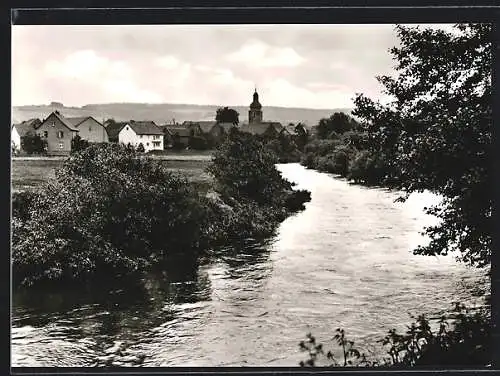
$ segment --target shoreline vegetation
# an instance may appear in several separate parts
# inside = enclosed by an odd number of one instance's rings
[[[304,208],[303,203],[310,200],[310,192],[294,190],[292,184],[284,179],[276,168],[277,157],[253,136],[233,131],[226,142],[215,150],[207,171],[213,178],[213,182],[202,189],[182,175],[168,170],[161,162],[147,156],[138,156],[134,149],[112,144],[96,144],[72,155],[56,170],[55,177],[34,190],[13,194],[13,208],[12,253],[14,287],[32,288],[62,285],[78,285],[99,284],[100,277],[111,275],[126,277],[136,277],[147,271],[195,264],[215,253],[211,250],[245,238],[264,238],[272,234],[278,224],[289,215]]]
[[[305,167],[339,175],[356,184],[384,187],[402,192],[402,201],[412,193],[427,190],[444,197],[438,205],[426,209],[426,213],[438,217],[440,223],[423,230],[431,242],[414,250],[414,254],[433,255],[459,254],[458,261],[488,271],[491,263],[492,212],[491,135],[491,25],[457,25],[455,34],[439,30],[396,27],[401,46],[390,50],[396,62],[397,77],[378,77],[394,101],[385,105],[358,94],[352,116],[340,112],[319,121],[316,135],[295,146],[283,140],[267,140],[235,131],[214,151],[207,171],[213,179],[204,192],[178,174],[168,171],[154,158],[136,158],[136,151],[115,145],[93,145],[69,158],[51,181],[35,192],[20,192],[13,197],[13,273],[15,286],[34,286],[54,282],[89,281],[100,274],[134,276],[145,270],[162,270],[188,263],[195,266],[201,260],[216,256],[214,249],[242,238],[264,238],[271,235],[279,223],[292,213],[302,210],[311,195],[306,191],[294,190],[292,184],[281,177],[274,164],[299,161]],[[388,359],[371,360],[358,350],[341,327],[334,332],[338,350],[328,351],[310,334],[299,346],[309,357],[299,365],[412,367],[421,365],[484,366],[492,363],[490,293],[485,289],[485,306],[474,309],[458,304],[435,322],[420,314],[403,334],[391,329],[380,343],[387,348]]]
[[[399,201],[405,201],[412,192],[430,191],[444,198],[439,204],[425,208],[425,212],[436,217],[440,223],[423,229],[423,233],[431,240],[428,245],[418,247],[412,253],[422,255],[439,255],[456,254],[458,261],[483,270],[490,276],[492,236],[494,227],[492,212],[492,118],[491,85],[492,55],[492,24],[459,24],[454,26],[454,32],[426,28],[397,26],[396,31],[401,45],[391,49],[396,71],[395,77],[381,76],[377,78],[392,101],[383,104],[358,93],[354,101],[355,107],[351,116],[337,112],[329,118],[320,120],[317,129],[317,138],[305,144],[301,162],[306,167],[339,175],[356,184],[384,187],[403,192]],[[484,306],[474,309],[458,304],[435,323],[424,315],[419,315],[403,334],[392,329],[380,343],[387,348],[387,358],[379,360],[367,359],[347,337],[343,329],[338,327],[334,338],[338,348],[327,352],[311,333],[298,345],[309,357],[300,366],[326,365],[331,366],[377,366],[406,367],[431,365],[450,366],[491,366],[493,359],[491,336],[491,293],[485,288]]]

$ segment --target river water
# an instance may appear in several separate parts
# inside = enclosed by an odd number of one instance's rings
[[[312,201],[306,204],[306,210],[290,217],[281,224],[275,237],[264,244],[247,244],[243,249],[230,251],[218,262],[203,266],[197,270],[165,281],[147,280],[148,297],[118,289],[98,297],[81,297],[74,294],[22,295],[13,297],[12,340],[12,366],[89,366],[105,364],[155,366],[295,366],[305,358],[298,345],[309,331],[328,347],[337,327],[342,327],[359,348],[376,357],[382,354],[381,345],[375,343],[392,328],[404,329],[411,321],[410,314],[424,313],[433,318],[449,309],[454,300],[476,305],[478,292],[489,283],[482,273],[455,262],[452,256],[434,257],[414,256],[410,250],[427,240],[418,234],[423,226],[433,223],[433,219],[423,214],[423,207],[439,200],[431,194],[413,194],[406,203],[394,203],[397,193],[352,185],[333,176],[306,169],[297,164],[278,165],[286,178],[311,191]],[[115,354],[121,344],[123,352]]]

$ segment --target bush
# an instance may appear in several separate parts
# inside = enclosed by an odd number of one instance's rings
[[[221,219],[219,231],[226,234],[230,238],[260,237],[271,235],[276,228],[276,224],[283,220],[292,212],[303,209],[303,202],[310,200],[310,193],[306,191],[293,191],[293,184],[282,178],[281,174],[276,168],[277,157],[265,144],[252,135],[232,130],[225,142],[218,147],[208,168],[208,172],[214,176],[218,195],[218,204],[212,204],[212,217]]]
[[[312,153],[318,156],[325,156],[331,153],[339,146],[343,144],[341,140],[313,140],[305,146],[304,151],[306,153]]]
[[[223,199],[251,200],[260,205],[283,207],[284,192],[292,190],[292,184],[283,178],[275,166],[278,161],[276,155],[267,148],[263,143],[249,134],[233,130],[226,141],[216,149],[211,163],[208,168],[208,172],[214,176],[217,186],[217,191],[222,195]]]
[[[491,319],[490,312],[485,309],[471,310],[462,305],[457,303],[451,314],[445,315],[434,325],[423,315],[418,316],[415,322],[408,326],[408,330],[403,334],[398,333],[395,329],[391,329],[385,338],[379,341],[386,349],[388,356],[382,359],[369,359],[358,350],[354,348],[354,342],[346,339],[344,330],[338,328],[334,338],[341,349],[339,357],[334,350],[325,353],[322,345],[317,343],[315,338],[311,334],[307,334],[307,340],[299,343],[300,349],[308,352],[308,360],[299,362],[301,366],[316,366],[324,357],[328,366],[387,366],[398,367],[429,366],[485,366],[491,364],[492,359],[491,334]]]
[[[21,149],[28,154],[42,154],[46,153],[47,149],[47,141],[39,136],[39,135],[31,131],[30,130],[27,134],[21,137]]]
[[[207,212],[198,194],[186,180],[165,170],[161,163],[144,157],[139,158],[134,151],[116,144],[91,145],[85,150],[71,156],[56,173],[56,179],[42,188],[36,194],[20,195],[14,204],[12,245],[13,277],[14,284],[29,286],[48,281],[81,283],[105,275],[131,275],[168,262],[171,257],[182,257],[187,261],[194,261],[205,243],[204,229]]]
[[[88,140],[83,139],[78,135],[76,135],[71,141],[71,153],[79,152],[79,151],[83,150],[89,146],[90,144]]]
[[[137,152],[139,153],[143,153],[145,152],[145,148],[143,144],[141,143],[140,142],[136,149]]]
[[[370,185],[376,185],[383,184],[388,173],[388,166],[385,165],[379,154],[375,155],[371,152],[367,150],[363,150],[356,155],[349,163],[349,172],[347,176],[348,178],[356,183],[362,183]]]

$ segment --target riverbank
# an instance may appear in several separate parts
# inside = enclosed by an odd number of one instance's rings
[[[275,236],[262,243],[246,242],[239,249],[225,250],[225,256],[200,267],[196,272],[149,279],[147,296],[117,289],[102,296],[90,296],[85,299],[57,292],[45,297],[26,295],[13,298],[12,350],[13,366],[90,366],[121,342],[126,344],[128,356],[116,357],[115,365],[134,366],[129,357],[145,355],[144,367],[194,366],[280,366],[295,367],[304,357],[297,344],[311,330],[328,349],[336,347],[329,341],[336,327],[343,327],[359,349],[381,351],[378,341],[393,327],[404,331],[411,320],[409,314],[424,313],[439,317],[455,299],[473,305],[478,298],[471,287],[484,284],[480,273],[454,261],[453,257],[429,257],[412,255],[412,246],[426,240],[419,235],[422,226],[433,222],[422,210],[436,199],[430,194],[417,194],[404,203],[394,203],[397,193],[354,185],[330,175],[307,169],[297,164],[278,165],[284,177],[296,183],[298,188],[310,190],[312,199],[303,211],[286,219],[278,228]]]

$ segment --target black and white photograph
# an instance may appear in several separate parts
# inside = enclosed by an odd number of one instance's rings
[[[492,79],[493,25],[489,23],[224,24],[11,25],[11,367],[166,367],[363,367],[409,369],[416,367],[492,367],[491,253],[494,228],[493,209]]]

